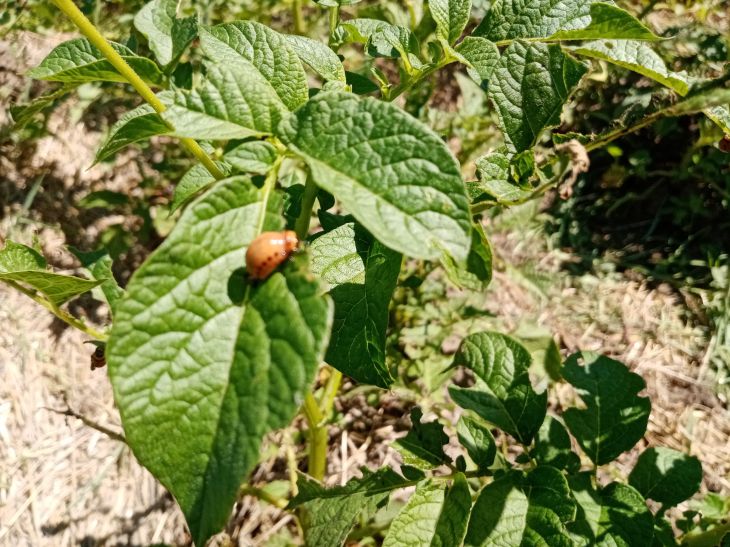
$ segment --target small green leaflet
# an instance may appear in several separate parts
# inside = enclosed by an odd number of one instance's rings
[[[397,58],[402,58],[408,70],[422,67],[418,56],[420,48],[418,40],[412,32],[406,28],[375,19],[358,18],[360,19],[351,19],[341,23],[341,27],[346,33],[347,41],[365,44],[369,55],[376,57]]]
[[[522,188],[514,182],[510,174],[511,158],[505,149],[500,149],[476,160],[476,164],[479,180],[467,182],[467,190],[473,204],[485,201],[493,201],[502,205],[512,205],[520,203],[526,200],[533,194],[529,188]]]
[[[454,366],[465,366],[473,371],[478,380],[474,387],[468,389],[455,386],[449,386],[449,392],[453,400],[461,407],[472,410],[481,417],[514,437],[522,444],[529,444],[544,420],[547,404],[547,393],[536,393],[530,383],[528,371],[531,360],[529,352],[516,341],[502,334],[489,332],[481,332],[466,337],[454,358]]]
[[[422,423],[421,419],[423,414],[420,408],[414,407],[410,414],[412,426],[407,435],[395,442],[395,447],[401,455],[405,464],[424,470],[429,470],[451,462],[451,458],[444,453],[443,446],[449,443],[449,438],[444,432],[444,427],[437,421]]]
[[[507,149],[511,153],[518,153],[532,148],[545,128],[559,125],[562,107],[587,70],[584,64],[565,54],[560,46],[515,41],[505,50],[492,74],[488,92],[489,97],[495,104],[501,128],[504,133]]]
[[[484,90],[488,90],[488,83],[494,70],[499,63],[500,55],[499,50],[494,43],[484,38],[471,36],[468,36],[456,46],[456,52],[468,62],[467,72],[472,79]]]
[[[204,165],[200,164],[196,164],[187,171],[176,185],[170,205],[170,213],[172,213],[195,197],[204,190],[212,185],[216,180]],[[230,167],[228,164],[221,162],[216,162],[216,166],[224,173],[229,175]]]
[[[494,461],[496,454],[496,443],[494,438],[488,427],[473,419],[466,416],[462,416],[457,424],[457,431],[459,442],[467,451],[471,459],[477,466],[480,471],[488,469]]]
[[[178,0],[153,0],[144,5],[134,18],[134,25],[148,40],[149,45],[161,66],[167,66],[176,63],[186,48],[197,35],[197,15],[181,19],[177,18]]]
[[[702,467],[700,461],[695,457],[665,447],[652,447],[645,450],[640,456],[634,468],[629,476],[629,484],[638,490],[645,498],[654,500],[662,504],[666,508],[674,506],[689,498],[699,490],[702,479]]]
[[[668,70],[663,60],[650,46],[643,42],[631,40],[597,40],[568,48],[576,54],[605,61],[636,72],[656,81],[683,96],[689,92],[689,82],[686,74],[673,72]]]
[[[73,276],[57,274],[47,270],[46,260],[35,250],[24,245],[8,240],[0,253],[0,281],[11,281],[39,292],[44,296],[55,306],[59,306],[71,299],[90,290],[99,285],[102,281],[88,280]]]
[[[354,223],[346,223],[314,239],[311,246],[313,272],[330,285],[329,293],[336,305],[331,339],[326,356],[327,363],[360,382],[388,389],[394,380],[385,362],[385,347],[389,304],[396,286],[402,260],[402,255],[384,246],[359,225]]]
[[[249,284],[244,268],[247,246],[261,231],[282,229],[281,198],[267,187],[257,188],[248,177],[234,177],[223,180],[187,208],[168,237],[134,274],[115,310],[115,321],[107,347],[109,373],[128,442],[138,460],[152,472],[175,497],[184,514],[196,545],[202,545],[225,524],[241,483],[260,458],[260,444],[265,433],[288,424],[294,418],[322,360],[331,328],[332,305],[319,284],[308,271],[308,256],[302,252],[263,282]]]
[[[227,66],[239,76],[238,81],[255,80],[257,85],[251,87],[267,89],[264,95],[276,98],[290,110],[294,110],[306,102],[308,98],[308,89],[305,72],[296,52],[284,36],[261,24],[251,21],[238,21],[200,29],[201,47],[206,56],[217,64]],[[262,99],[242,94],[251,102]]]
[[[466,534],[472,503],[471,493],[465,475],[459,472],[455,477],[452,484],[447,493],[436,527],[435,533],[431,543],[431,547],[460,547]]]
[[[716,106],[704,110],[705,115],[723,130],[726,135],[730,135],[730,106]]]
[[[327,81],[333,81],[346,82],[345,71],[341,61],[335,52],[326,45],[316,40],[302,36],[294,35],[285,35],[285,39],[294,52],[298,55],[301,60],[308,65],[319,75]]]
[[[535,439],[535,444],[531,454],[534,459],[541,464],[551,466],[560,469],[564,469],[570,473],[575,472],[580,468],[580,459],[578,455],[572,451],[572,446],[570,437],[564,425],[557,419],[551,416],[547,416],[541,427]]]
[[[445,494],[444,486],[427,480],[416,485],[416,489],[406,504],[393,521],[383,543],[383,547],[419,547],[431,544],[441,512]]]
[[[113,261],[107,252],[103,250],[85,253],[71,247],[71,250],[81,263],[91,274],[95,280],[101,281],[100,288],[113,314],[113,310],[120,298],[124,295],[124,291],[118,284],[113,274],[112,269]]]
[[[29,103],[25,104],[18,104],[10,106],[9,111],[12,117],[14,123],[13,130],[18,130],[22,128],[35,117],[36,114],[50,108],[57,103],[57,101],[72,91],[76,86],[74,83],[64,85],[58,89],[46,95],[41,96],[34,99]]]
[[[623,452],[633,447],[645,433],[651,407],[650,399],[636,395],[646,387],[643,379],[638,375],[629,371],[625,365],[615,360],[589,352],[575,353],[567,359],[563,368],[563,376],[575,389],[585,404],[585,409],[569,408],[564,412],[563,417],[568,428],[592,462],[598,466],[610,462]]]
[[[468,204],[458,164],[440,138],[420,122],[397,107],[371,98],[360,99],[351,93],[319,93],[279,128],[282,140],[306,161],[317,184],[334,195],[345,208],[377,239],[389,248],[415,258],[437,259],[445,249],[457,261],[465,260],[471,244],[471,225]]]
[[[27,72],[28,76],[36,79],[77,84],[96,81],[127,82],[105,58],[102,53],[85,38],[78,38],[63,43],[53,49],[45,59],[36,67]],[[132,67],[142,79],[152,86],[159,86],[163,81],[163,76],[155,63],[148,59],[138,56],[127,47],[110,41],[111,47]]]
[[[431,15],[436,23],[437,29],[437,35],[451,45],[452,45],[459,39],[469,20],[471,9],[472,0],[429,0],[428,4],[430,8]]]
[[[277,152],[273,145],[266,141],[253,140],[241,143],[225,153],[223,159],[227,163],[234,169],[243,173],[266,174],[274,163],[277,156]]]
[[[590,5],[591,22],[586,28],[567,30],[560,30],[546,39],[552,41],[609,39],[614,40],[634,40],[657,41],[661,39],[637,19],[626,11],[612,4],[597,2]]]
[[[481,224],[474,224],[472,228],[472,242],[465,267],[458,264],[448,255],[444,255],[441,261],[447,275],[456,286],[476,291],[485,291],[492,279],[492,251]]]
[[[106,160],[120,150],[130,144],[144,140],[154,136],[170,133],[171,129],[160,116],[151,106],[144,104],[122,115],[112,127],[106,140],[97,151],[94,163]]]

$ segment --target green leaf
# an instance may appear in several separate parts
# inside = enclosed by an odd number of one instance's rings
[[[631,14],[624,10],[610,3],[597,2],[590,5],[591,22],[588,26],[580,29],[560,30],[548,37],[548,40],[556,40],[560,41],[571,40],[596,40],[600,39],[657,41],[661,39]]]
[[[112,269],[113,260],[109,255],[106,250],[101,250],[87,253],[71,248],[71,250],[81,263],[90,273],[95,280],[101,281],[100,288],[111,310],[112,315],[117,302],[121,299],[125,292],[118,284],[113,274]]]
[[[690,87],[686,74],[669,71],[663,60],[650,46],[643,42],[628,40],[597,40],[568,48],[576,54],[605,61],[636,72],[656,81],[682,95],[686,95]]]
[[[724,88],[710,88],[693,93],[688,97],[662,110],[666,115],[675,116],[687,115],[703,111],[716,106],[723,106],[730,103],[730,89]]]
[[[389,304],[396,285],[402,260],[401,255],[387,248],[377,241],[358,224],[347,223],[316,238],[311,245],[313,273],[330,284],[330,295],[335,303],[335,312],[331,339],[326,356],[327,363],[360,382],[386,388],[390,386],[394,380],[385,361],[385,346]]]
[[[277,152],[273,145],[266,141],[261,141],[255,140],[242,143],[231,150],[225,153],[223,159],[235,169],[243,173],[265,174],[270,170],[275,161],[277,156]]]
[[[510,174],[511,160],[505,149],[500,149],[476,160],[476,166],[479,177],[479,181],[471,181],[467,183],[467,191],[472,203],[479,203],[485,201],[493,201],[499,204],[508,206],[521,203],[532,195],[532,191],[521,187],[514,182]]]
[[[704,110],[705,115],[719,127],[721,128],[726,135],[730,135],[730,106],[716,106]]]
[[[299,57],[302,61],[312,68],[315,72],[327,81],[333,81],[346,82],[345,71],[341,61],[335,52],[326,45],[319,41],[302,36],[294,35],[285,35],[284,37],[291,48]]]
[[[440,138],[423,124],[394,105],[370,98],[361,99],[349,93],[320,93],[292,116],[280,129],[284,141],[308,163],[315,183],[329,192],[377,239],[389,248],[415,258],[437,259],[445,249],[457,261],[465,260],[470,246],[470,213],[459,166]]]
[[[567,526],[572,534],[575,545],[606,547],[633,547],[639,545],[650,545],[653,535],[653,518],[644,500],[638,492],[630,486],[614,482],[599,491],[595,490],[591,484],[591,478],[588,472],[570,478],[571,489],[578,506],[577,518]]]
[[[702,467],[700,461],[695,457],[665,447],[653,447],[645,450],[640,456],[634,468],[629,476],[629,484],[638,490],[644,498],[652,499],[662,504],[664,508],[672,507],[691,497],[698,491],[702,480]]]
[[[308,101],[308,89],[305,71],[296,52],[284,36],[261,24],[251,21],[238,21],[209,27],[201,27],[201,46],[204,53],[217,64],[229,66],[239,75],[238,81],[255,80],[257,84],[266,84],[269,89],[268,95],[272,94],[291,111]]]
[[[488,83],[494,70],[499,63],[500,55],[498,48],[494,43],[484,38],[469,36],[456,46],[456,52],[469,62],[470,66],[467,67],[467,72],[471,78],[485,90],[488,88]]]
[[[529,444],[545,419],[547,400],[547,392],[537,394],[531,386],[528,371],[531,361],[530,353],[516,341],[502,334],[486,332],[481,332],[466,337],[454,358],[454,366],[464,366],[472,370],[478,379],[474,387],[467,389],[454,386],[449,386],[449,392],[455,403],[464,408],[473,410],[482,418],[507,432],[523,444]]]
[[[443,425],[436,421],[421,423],[422,413],[420,407],[414,407],[410,414],[412,426],[408,433],[405,437],[396,440],[395,447],[401,455],[405,464],[424,470],[429,470],[451,462],[451,458],[444,453],[443,446],[449,443],[449,438],[444,432]]]
[[[2,250],[0,250],[0,274],[27,271],[45,271],[47,267],[47,263],[44,257],[35,250],[28,246],[7,240]]]
[[[26,125],[39,113],[54,105],[60,98],[64,97],[73,90],[77,86],[74,84],[67,84],[48,94],[37,97],[27,104],[17,104],[10,106],[9,111],[13,120],[12,130],[16,131],[22,128]]]
[[[138,31],[146,37],[150,48],[162,66],[167,66],[177,62],[184,51],[197,35],[197,15],[181,19],[177,18],[178,0],[152,0],[143,6],[134,18],[134,24]]]
[[[128,83],[105,58],[102,53],[85,38],[77,38],[63,43],[54,48],[44,60],[36,67],[27,72],[28,77],[42,80],[78,84],[97,81],[106,81]],[[150,85],[157,86],[163,82],[163,76],[155,63],[148,59],[138,56],[127,47],[110,41],[111,47],[123,58],[138,75]]]
[[[513,472],[494,481],[482,489],[472,509],[470,522],[465,540],[465,546],[520,546],[524,547],[541,545],[553,547],[572,547],[573,545],[565,525],[576,516],[576,504],[572,497],[567,481],[559,471],[550,467],[537,467],[525,477]]]
[[[564,425],[557,419],[551,416],[547,416],[541,427],[535,439],[535,445],[532,451],[532,457],[536,459],[539,464],[552,466],[559,469],[563,469],[570,473],[576,472],[580,466],[580,459],[578,455],[572,451],[572,446],[570,437]]]
[[[449,279],[459,287],[477,291],[485,291],[491,281],[492,275],[492,251],[481,224],[473,224],[472,229],[472,242],[465,267],[458,264],[448,255],[442,256],[442,264]]]
[[[77,203],[78,207],[88,209],[94,208],[117,209],[122,206],[130,204],[130,200],[128,195],[124,193],[107,190],[99,190],[101,191],[92,192],[82,197]]]
[[[386,500],[392,490],[406,486],[411,483],[390,469],[385,467],[373,472],[363,468],[363,478],[350,480],[346,485],[327,489],[323,488],[319,483],[301,474],[297,482],[298,494],[289,504],[288,509],[301,507],[300,522],[304,530],[305,544],[310,547],[330,547],[342,545],[353,526],[355,520],[360,514],[373,512],[380,504]]]
[[[112,127],[105,141],[97,151],[94,164],[107,159],[123,148],[133,143],[149,139],[154,136],[170,133],[171,129],[151,106],[144,104],[122,115]]]
[[[430,8],[431,16],[436,24],[438,37],[443,39],[449,44],[453,44],[459,39],[469,20],[471,11],[471,0],[429,0],[428,4]]]
[[[432,547],[458,547],[462,545],[467,529],[472,503],[471,493],[465,475],[459,472],[455,477],[451,487],[447,493],[431,544]]]
[[[488,92],[489,97],[495,104],[501,129],[504,134],[508,151],[514,153],[520,152],[532,148],[544,129],[558,125],[563,106],[573,90],[587,70],[584,64],[577,61],[564,53],[559,45],[552,44],[528,43],[518,41],[511,44],[503,53],[492,75]]]
[[[490,467],[494,461],[496,454],[496,443],[492,434],[489,429],[477,421],[465,416],[461,416],[457,425],[457,432],[459,441],[463,447],[467,450],[469,456],[481,472]]]
[[[589,352],[580,352],[568,357],[563,368],[563,377],[574,386],[585,405],[585,409],[569,408],[564,412],[563,417],[568,428],[593,463],[599,465],[610,462],[623,452],[630,449],[641,439],[645,432],[651,408],[650,399],[636,395],[646,387],[643,379],[618,361]]]
[[[560,31],[569,31],[583,29],[591,23],[591,5],[598,0],[532,0],[528,2],[521,0],[496,0],[483,20],[473,32],[474,36],[483,36],[494,42],[505,40],[531,38],[546,38]]]
[[[214,177],[203,164],[196,164],[186,172],[175,187],[171,204],[170,205],[170,214],[188,202],[204,190],[212,185],[216,180]],[[216,162],[216,164],[226,175],[231,167],[222,162]]]
[[[420,47],[418,40],[410,30],[404,27],[393,25],[384,21],[373,19],[359,18],[348,20],[342,23],[340,27],[346,33],[346,41],[365,44],[368,54],[374,57],[396,58],[401,57],[411,68],[420,68],[421,64],[418,58]]]
[[[300,253],[263,282],[249,284],[243,269],[248,244],[263,231],[282,229],[281,198],[267,187],[258,188],[246,177],[234,177],[222,180],[186,210],[168,237],[136,272],[128,284],[126,296],[117,304],[114,324],[107,348],[109,372],[128,442],[138,460],[174,495],[184,514],[196,545],[202,545],[225,524],[241,483],[259,460],[261,440],[267,432],[287,425],[297,413],[324,354],[331,324],[331,302],[307,269],[307,256]]]
[[[406,504],[392,522],[383,542],[383,547],[420,547],[429,544],[432,540],[435,532],[445,495],[444,487],[428,480],[418,483],[415,491],[411,496]]]

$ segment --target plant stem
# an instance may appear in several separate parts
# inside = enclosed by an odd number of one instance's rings
[[[319,481],[323,480],[326,471],[328,435],[326,426],[323,425],[324,417],[312,392],[308,392],[305,397],[303,409],[309,428],[308,473],[315,479]]]
[[[328,419],[331,417],[334,404],[334,400],[339,389],[342,379],[342,374],[340,371],[330,367],[330,375],[326,384],[319,402],[319,406],[325,418]]]
[[[304,240],[308,234],[311,218],[312,209],[318,192],[318,188],[316,184],[313,180],[310,173],[308,174],[305,185],[304,192],[302,198],[300,215],[295,222],[295,230],[299,239]]]
[[[421,72],[417,73],[414,77],[406,79],[393,88],[385,99],[386,101],[391,102],[404,93],[409,90],[418,83],[436,71],[454,62],[456,59],[448,58],[434,65],[429,66]]]
[[[293,10],[294,28],[296,34],[301,35],[306,35],[306,22],[303,16],[302,7],[302,0],[294,0],[292,10]]]
[[[334,6],[329,9],[329,44],[331,48],[335,40],[335,34],[336,30],[339,25],[339,6]]]
[[[69,325],[83,332],[92,338],[102,341],[107,340],[107,335],[87,325],[81,320],[75,317],[40,295],[35,291],[27,288],[17,282],[10,280],[1,280],[29,297],[55,315],[55,316]]]
[[[94,25],[78,8],[71,0],[51,0],[76,26],[79,30],[105,57],[110,63],[135,89],[146,102],[158,113],[164,112],[166,108],[154,92],[129,65],[111,46]],[[206,153],[202,149],[195,140],[188,138],[180,138],[181,142],[206,168],[217,180],[225,176]]]
[[[243,495],[249,495],[266,502],[278,508],[282,509],[286,507],[289,502],[285,499],[279,498],[264,490],[247,484],[243,484],[240,489],[238,494]]]

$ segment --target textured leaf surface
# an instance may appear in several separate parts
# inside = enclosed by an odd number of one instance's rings
[[[106,160],[120,150],[130,144],[148,139],[153,136],[160,135],[171,132],[171,128],[163,120],[150,106],[145,104],[126,113],[112,126],[106,140],[97,151],[95,163]]]
[[[345,82],[346,80],[345,71],[341,61],[335,52],[326,45],[319,41],[302,36],[294,35],[285,35],[285,39],[291,48],[299,57],[302,61],[308,65],[319,75],[326,80]]]
[[[493,41],[524,38],[546,38],[560,31],[568,31],[582,29],[589,25],[591,21],[591,5],[598,0],[496,0],[484,19],[472,33],[476,36],[483,36]]]
[[[492,42],[484,38],[469,36],[457,45],[456,52],[469,62],[471,66],[466,69],[470,77],[485,90],[488,88],[488,83],[494,70],[499,62],[500,54],[496,45]]]
[[[419,547],[430,544],[434,535],[444,499],[445,493],[443,485],[435,484],[429,481],[425,481],[418,484],[415,491],[411,496],[406,504],[393,521],[383,543],[383,547]]]
[[[681,95],[685,95],[690,88],[686,74],[669,71],[662,59],[650,46],[643,42],[628,40],[598,40],[589,42],[570,48],[576,54],[606,61],[646,76],[675,91]]]
[[[570,437],[564,425],[557,419],[548,415],[539,430],[535,440],[535,446],[531,454],[540,464],[547,465],[560,469],[564,469],[569,472],[574,472],[578,470],[580,466],[580,459],[578,455],[572,451],[572,446]]]
[[[359,99],[351,93],[320,93],[292,116],[281,130],[284,141],[305,159],[317,184],[335,196],[350,213],[377,239],[390,248],[415,258],[436,259],[445,250],[457,260],[465,260],[470,246],[470,213],[459,166],[440,138],[424,125],[395,106],[369,98]]]
[[[570,479],[570,485],[575,499],[578,505],[576,520],[568,525],[576,545],[607,547],[633,547],[639,545],[650,545],[653,535],[653,518],[644,500],[638,492],[630,486],[615,482],[598,491],[592,487],[589,473],[582,473]]]
[[[398,26],[376,19],[359,18],[348,20],[342,23],[341,27],[345,32],[347,41],[365,44],[368,54],[375,57],[395,58],[399,57],[412,66],[419,67],[420,63],[417,57],[420,48],[418,40],[408,28]]]
[[[207,538],[224,525],[241,484],[260,457],[259,446],[265,433],[288,424],[296,413],[323,356],[331,322],[331,304],[319,285],[306,270],[306,256],[300,255],[262,283],[248,284],[243,268],[247,246],[261,231],[282,229],[281,200],[265,188],[259,190],[246,177],[224,179],[186,210],[169,236],[131,278],[124,298],[117,304],[114,325],[107,348],[107,358],[116,401],[125,429],[127,441],[137,457],[168,489],[179,502],[197,545],[204,545]]]
[[[400,254],[389,249],[376,240],[360,226],[354,223],[347,223],[315,239],[311,245],[313,272],[330,285],[330,294],[335,304],[335,313],[331,338],[326,357],[327,363],[360,382],[386,388],[390,386],[394,380],[385,362],[385,346],[389,304],[398,279],[402,258]]]
[[[277,156],[276,149],[269,143],[265,141],[249,141],[240,144],[224,154],[223,159],[235,169],[244,173],[265,174],[270,170]]]
[[[94,279],[101,282],[100,288],[113,314],[114,308],[125,292],[118,284],[112,272],[112,259],[106,251],[102,250],[89,253],[80,252],[74,249],[71,249],[74,254],[85,268],[90,272]]]
[[[467,191],[472,202],[477,203],[485,201],[492,201],[504,205],[512,205],[520,203],[529,198],[532,192],[517,185],[512,179],[510,173],[511,159],[504,149],[500,149],[476,160],[476,164],[479,180],[467,182]]]
[[[472,244],[464,266],[458,264],[448,255],[442,257],[442,264],[449,279],[460,288],[465,288],[475,291],[485,291],[492,278],[492,251],[481,224],[475,224],[472,228]]]
[[[467,450],[470,457],[480,470],[485,470],[491,466],[494,461],[496,454],[496,442],[489,428],[476,421],[466,416],[462,416],[457,425],[457,432],[460,444]]]
[[[432,547],[458,547],[462,545],[467,529],[472,503],[471,493],[466,478],[461,472],[455,476],[451,487],[447,493],[431,544]]]
[[[576,513],[576,504],[571,495],[567,480],[558,470],[550,467],[537,467],[525,477],[512,473],[496,480],[482,489],[472,509],[471,517],[465,541],[465,546],[532,546],[541,545],[553,547],[572,547],[573,545],[565,524],[573,519]]]
[[[31,248],[8,240],[0,253],[0,280],[14,281],[37,291],[45,296],[49,301],[58,306],[79,295],[89,291],[99,285],[102,281],[88,280],[77,277],[58,274],[46,270],[46,261],[38,252]]]
[[[471,0],[429,0],[429,4],[431,15],[437,26],[437,35],[452,45],[461,35],[468,23],[471,11]]]
[[[591,23],[586,27],[581,29],[565,30],[560,30],[548,38],[551,40],[595,40],[599,39],[656,41],[661,39],[632,15],[626,11],[610,3],[597,2],[590,5]]]
[[[424,470],[429,470],[451,462],[451,458],[446,455],[443,448],[449,442],[449,438],[444,432],[443,426],[437,421],[422,423],[421,419],[423,415],[420,407],[414,407],[410,414],[412,425],[407,435],[395,441],[395,447],[401,455],[405,464]]]
[[[559,124],[562,108],[570,94],[587,70],[585,66],[564,53],[559,45],[549,45],[536,43],[513,42],[503,53],[492,75],[488,93],[497,110],[500,126],[503,130],[508,151],[514,153],[530,149],[534,145],[544,129]]]
[[[700,461],[695,457],[665,447],[653,447],[645,450],[640,456],[629,477],[629,483],[641,493],[643,497],[654,500],[660,503],[666,508],[674,506],[689,498],[698,491],[702,480],[702,467]]]
[[[238,21],[236,22],[201,28],[201,46],[205,54],[216,63],[220,64],[238,66],[242,75],[249,79],[255,79],[258,83],[266,82],[274,93],[288,109],[294,110],[308,100],[308,89],[305,72],[296,52],[282,35],[261,24],[251,21]]]
[[[30,77],[43,80],[77,84],[96,81],[127,82],[105,58],[102,53],[85,38],[78,38],[63,43],[54,48],[44,60],[36,67],[26,73]],[[162,82],[163,77],[156,64],[150,60],[136,55],[127,47],[110,41],[111,47],[136,71],[141,78],[151,85],[158,85]]]
[[[356,518],[363,512],[371,512],[380,504],[386,500],[392,490],[408,485],[408,481],[388,468],[382,468],[374,472],[363,469],[363,478],[350,480],[345,486],[326,489],[317,482],[301,474],[297,483],[299,493],[289,504],[289,508],[302,507],[300,521],[304,530],[305,543],[309,547],[330,547],[342,545],[353,526]]]
[[[570,408],[564,412],[563,417],[569,429],[591,461],[598,465],[610,462],[623,452],[632,448],[645,432],[651,408],[649,398],[637,396],[638,392],[645,388],[645,383],[641,377],[629,371],[625,365],[612,359],[588,352],[574,354],[566,360],[563,369],[563,377],[574,387],[586,406],[586,409]]]
[[[161,116],[175,128],[175,136],[207,140],[223,140],[271,134],[276,126],[287,113],[286,108],[267,84],[231,63],[227,65],[212,65],[208,69],[206,78],[197,89],[190,91],[177,89],[174,93],[166,111]]]
[[[170,205],[170,214],[187,203],[199,193],[213,184],[216,180],[204,165],[200,164],[196,164],[186,172],[175,187],[171,204]],[[222,172],[227,173],[231,167],[221,162],[216,162],[216,164]]]
[[[730,135],[730,106],[714,106],[716,107],[709,108],[704,111],[705,115],[721,128],[726,135]]]
[[[498,333],[483,332],[471,335],[465,338],[454,359],[454,366],[460,365],[471,369],[479,380],[473,388],[466,389],[451,385],[448,390],[453,400],[460,406],[475,411],[479,416],[510,434],[523,444],[529,444],[543,422],[546,413],[547,393],[537,394],[531,386],[528,371],[531,360],[529,352],[515,340]]]
[[[182,53],[197,35],[197,16],[179,19],[176,16],[178,1],[174,0],[153,0],[144,5],[134,18],[135,27],[148,39],[149,46],[162,66],[166,66],[178,60]]]

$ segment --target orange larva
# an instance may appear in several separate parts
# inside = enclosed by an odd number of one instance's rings
[[[250,243],[246,253],[246,269],[251,279],[258,280],[264,280],[298,248],[299,241],[295,232],[287,230],[280,232],[263,232]]]

